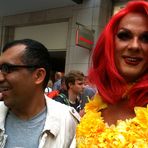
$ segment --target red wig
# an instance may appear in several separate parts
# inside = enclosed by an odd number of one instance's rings
[[[121,75],[119,74],[115,65],[114,58],[114,50],[115,46],[114,43],[115,35],[117,31],[119,23],[122,18],[129,13],[134,12],[139,12],[144,14],[148,16],[148,2],[144,1],[131,1],[121,10],[111,18],[109,22],[100,36],[93,51],[92,56],[92,66],[89,71],[89,77],[91,81],[91,82],[95,84],[100,94],[105,102],[109,103],[114,104],[120,100],[125,92],[127,88],[127,83]],[[132,87],[128,93],[129,98],[130,102],[130,106],[134,107],[135,106],[143,106],[147,104],[148,102],[148,74],[146,71],[146,74]]]

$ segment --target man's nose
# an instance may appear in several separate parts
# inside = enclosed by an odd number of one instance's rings
[[[0,82],[4,80],[5,78],[3,73],[0,69]]]
[[[83,90],[85,88],[85,84],[83,84],[82,86]]]

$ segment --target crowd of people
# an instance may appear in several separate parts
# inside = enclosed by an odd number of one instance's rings
[[[16,40],[9,42],[4,45],[0,59],[0,144],[0,148],[14,148],[18,147],[25,148],[94,148],[113,148],[117,147],[138,148],[147,148],[148,146],[148,68],[148,2],[143,0],[130,1],[129,3],[111,18],[99,37],[97,42],[93,50],[90,63],[92,63],[87,76],[82,71],[76,70],[72,70],[64,74],[56,71],[54,83],[50,78],[50,59],[47,48],[40,42],[30,39],[26,39]]]
[[[95,87],[91,85],[88,81],[88,77],[85,76],[84,73],[78,70],[70,70],[66,75],[62,75],[60,74],[62,72],[56,72],[55,74],[55,78],[57,77],[56,75],[59,74],[61,76],[57,78],[59,79],[55,79],[55,81],[53,84],[53,86],[58,84],[58,88],[52,87],[49,88],[49,84],[45,89],[45,92],[47,96],[48,96],[52,99],[66,105],[73,107],[80,115],[81,116],[83,116],[85,112],[84,111],[84,107],[87,102],[95,95],[96,91]],[[52,88],[52,91],[46,91]],[[51,81],[50,79],[49,81]]]

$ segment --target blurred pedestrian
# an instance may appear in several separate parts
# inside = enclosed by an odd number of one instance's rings
[[[71,71],[65,75],[65,82],[66,86],[65,90],[56,97],[53,99],[64,104],[70,106],[74,107],[77,111],[78,112],[80,111],[81,107],[81,100],[79,94],[83,92],[84,88],[84,75],[81,71],[73,70]]]
[[[60,90],[61,86],[61,82],[62,74],[61,72],[56,72],[55,75],[55,81],[53,85],[53,90]]]

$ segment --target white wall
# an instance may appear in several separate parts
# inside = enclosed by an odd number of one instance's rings
[[[78,7],[73,8],[73,16],[71,22],[71,33],[69,49],[67,50],[66,63],[66,67],[65,71],[68,72],[73,69],[80,70],[86,75],[88,74],[88,71],[90,63],[90,58],[91,50],[86,49],[75,45],[75,36],[77,28],[76,22],[77,22],[85,26],[89,29],[93,29],[95,31],[94,36],[95,40],[94,41],[94,46],[95,44],[101,29],[104,28],[104,24],[105,25],[108,18],[109,14],[111,11],[111,6],[110,8],[112,1],[110,0],[84,0],[83,4]]]
[[[68,31],[68,22],[63,22],[59,23],[55,23],[42,25],[31,26],[23,27],[16,27],[14,36],[16,36],[13,38],[17,39],[30,38],[38,41],[42,43],[50,50],[66,50],[66,46]]]

